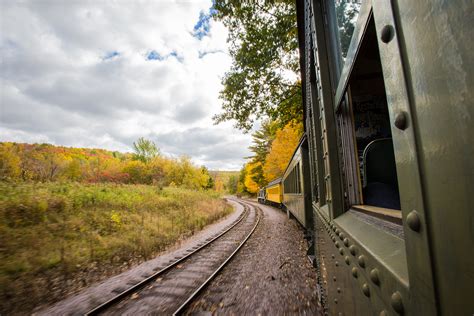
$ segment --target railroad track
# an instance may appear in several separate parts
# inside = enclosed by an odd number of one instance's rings
[[[209,238],[202,244],[196,248],[191,248],[189,253],[173,262],[149,277],[125,290],[114,297],[89,311],[84,315],[95,315],[102,314],[106,315],[125,314],[156,314],[177,315],[182,313],[193,300],[223,268],[233,257],[246,242],[258,226],[262,213],[258,206],[242,201],[235,201],[244,207],[244,211],[239,218],[219,233]]]

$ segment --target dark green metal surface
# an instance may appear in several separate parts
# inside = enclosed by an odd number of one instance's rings
[[[421,228],[420,232],[416,232],[407,227],[406,232],[411,231],[409,243],[418,241],[420,233],[427,236],[431,250],[431,264],[433,271],[437,307],[440,314],[449,315],[472,315],[474,311],[474,255],[472,250],[474,242],[474,145],[473,141],[474,129],[474,92],[474,57],[473,33],[474,25],[474,5],[472,1],[405,1],[394,2],[394,8],[405,75],[407,79],[407,91],[411,107],[410,117],[417,144],[417,150],[413,155],[417,155],[421,176],[421,186],[425,208],[424,213],[414,207],[406,212],[416,211],[420,214]],[[418,270],[428,269],[423,262],[418,264]],[[413,275],[413,280],[417,279],[419,275]]]
[[[330,315],[472,315],[474,311],[474,254],[472,250],[474,242],[474,103],[473,54],[474,4],[470,1],[434,1],[384,0],[364,1],[342,72],[333,74],[340,66],[333,63],[331,33],[336,29],[329,24],[335,13],[328,9],[332,4],[330,0],[297,1],[299,10],[304,9],[305,15],[299,14],[298,28],[304,27],[304,34],[300,36],[300,50],[304,51],[303,78],[310,82],[309,72],[314,72],[314,81],[306,84],[305,104],[310,115],[305,126],[307,134],[314,138],[308,140],[315,150],[310,150],[310,168],[319,191],[326,193],[326,197],[312,199],[313,203],[316,263],[320,274],[321,300]],[[403,226],[393,230],[382,220],[366,220],[344,203],[340,165],[341,149],[337,147],[336,108],[344,98],[353,67],[370,21],[375,24],[377,43],[379,50],[390,120],[399,188]],[[329,78],[337,78],[335,85]]]

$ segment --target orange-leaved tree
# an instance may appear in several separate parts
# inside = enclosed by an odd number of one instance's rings
[[[293,121],[286,125],[283,129],[277,131],[276,136],[272,143],[271,149],[266,158],[263,168],[264,176],[267,181],[271,181],[282,176],[302,135],[303,128],[302,123],[297,123]]]

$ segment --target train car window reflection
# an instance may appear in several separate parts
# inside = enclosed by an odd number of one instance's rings
[[[334,3],[335,10],[337,22],[338,37],[341,55],[343,60],[345,60],[354,30],[356,24],[360,9],[361,5],[361,0],[335,0]]]

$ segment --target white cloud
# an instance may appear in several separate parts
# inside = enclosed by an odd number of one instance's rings
[[[221,79],[231,63],[227,50],[227,30],[222,24],[211,19],[209,31],[201,40],[192,35],[201,11],[207,13],[212,1],[129,1],[125,0],[107,1],[71,1],[51,0],[21,1],[5,0],[0,3],[0,78],[1,82],[0,101],[0,141],[45,142],[69,146],[99,147],[116,150],[130,150],[132,142],[143,135],[157,142],[163,152],[173,155],[188,154],[195,162],[216,169],[238,169],[247,155],[250,135],[243,135],[229,124],[214,126],[211,117],[220,110],[219,92],[221,88]],[[151,51],[157,59],[147,59]]]

